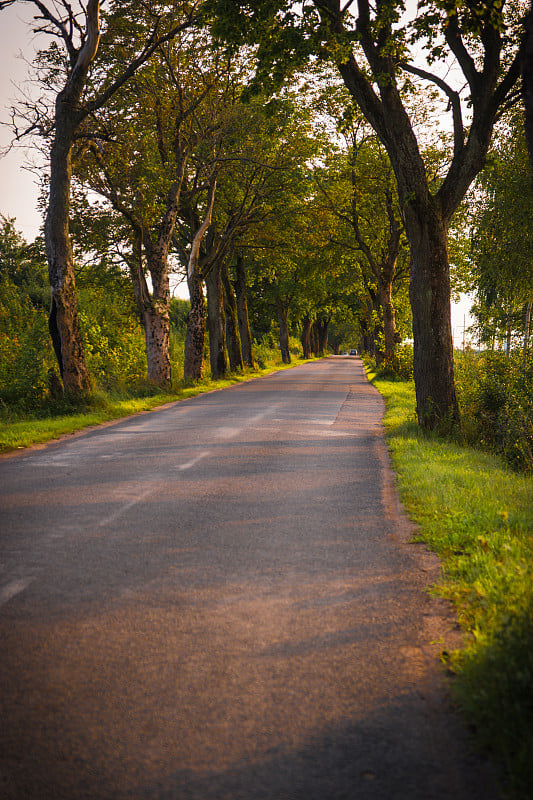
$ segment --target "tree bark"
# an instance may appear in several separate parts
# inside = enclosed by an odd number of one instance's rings
[[[425,215],[408,214],[406,221],[411,251],[410,301],[413,313],[414,357],[414,373],[418,420],[423,427],[432,428],[441,421],[453,422],[457,417],[458,411],[453,372],[453,347],[451,325],[449,268],[447,248],[447,228],[436,208],[430,208]]]
[[[249,321],[247,294],[246,271],[243,257],[237,256],[235,272],[236,273],[235,288],[237,306],[238,322],[241,344],[243,362],[245,366],[252,368],[254,367],[252,340]]]
[[[168,388],[171,384],[170,339],[170,291],[168,269],[168,249],[158,241],[157,246],[145,243],[145,250],[147,254],[148,267],[152,281],[152,296],[147,298],[142,317],[145,333],[147,360],[147,377],[149,381],[162,388]]]
[[[303,321],[301,340],[303,352],[303,357],[307,359],[311,358],[312,353],[311,342],[311,334],[312,322],[309,314],[306,314]]]
[[[196,271],[187,278],[191,307],[187,319],[187,326],[184,353],[184,380],[199,381],[203,378],[204,364],[206,321],[207,313],[202,284]]]
[[[211,371],[212,378],[221,378],[226,376],[228,371],[228,364],[226,350],[225,320],[223,302],[223,290],[221,276],[221,266],[218,262],[211,269],[206,278],[207,300],[207,316],[209,336],[209,348]]]
[[[277,297],[276,302],[277,313],[279,328],[279,340],[282,359],[283,363],[287,364],[291,363],[291,356],[289,346],[288,315],[289,311],[288,306],[285,306],[281,298]]]
[[[328,344],[328,338],[329,318],[323,317],[318,317],[315,322],[314,325],[316,333],[316,344],[317,348],[316,355],[322,356],[326,353]]]
[[[197,381],[203,377],[203,365],[205,349],[206,309],[203,291],[203,282],[200,274],[199,261],[199,251],[204,236],[211,222],[216,186],[216,177],[212,176],[210,184],[206,213],[203,221],[195,235],[192,242],[187,271],[187,278],[191,307],[187,320],[187,327],[184,356],[184,378],[188,380]]]
[[[71,73],[62,91],[57,95],[55,109],[55,133],[50,156],[50,191],[44,230],[51,292],[51,302],[49,318],[49,328],[65,391],[72,394],[80,394],[90,389],[90,379],[84,355],[81,334],[79,326],[73,257],[69,228],[70,196],[72,169],[71,157],[75,134],[80,121],[79,105],[89,68],[97,52],[100,37],[99,22],[99,1],[89,0],[86,12],[87,18],[86,39],[73,64]]]
[[[237,303],[234,290],[230,278],[227,264],[223,263],[221,272],[224,294],[224,309],[226,321],[226,339],[231,372],[242,371],[243,367],[243,361],[239,331]]]

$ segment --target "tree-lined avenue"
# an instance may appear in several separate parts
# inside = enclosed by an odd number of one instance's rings
[[[213,800],[244,798],[460,800],[495,797],[491,772],[471,756],[466,732],[452,713],[437,653],[458,636],[446,606],[424,591],[439,576],[437,559],[409,541],[412,531],[398,504],[381,427],[382,399],[367,381],[359,359],[333,357],[208,394],[0,460],[1,555],[0,590],[0,796],[14,800],[154,798]]]

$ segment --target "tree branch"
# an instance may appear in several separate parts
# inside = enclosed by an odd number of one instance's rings
[[[400,65],[403,70],[435,84],[445,93],[449,100],[452,110],[454,134],[454,155],[458,153],[464,144],[464,129],[462,117],[461,101],[459,93],[454,90],[441,78],[425,70],[416,67],[405,62],[401,62]]]
[[[148,59],[162,44],[172,39],[179,33],[192,25],[195,17],[195,13],[198,7],[201,3],[201,0],[195,0],[194,5],[183,22],[175,26],[169,31],[161,36],[157,37],[157,29],[155,28],[146,45],[138,56],[134,59],[117,79],[99,95],[86,105],[81,114],[81,120],[89,114],[105,105],[108,100],[119,90]]]

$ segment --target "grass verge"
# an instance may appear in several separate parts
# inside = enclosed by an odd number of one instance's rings
[[[454,696],[481,743],[506,768],[505,796],[522,800],[533,797],[533,485],[531,478],[512,472],[496,457],[423,433],[416,424],[414,387],[412,383],[384,380],[368,374],[386,401],[385,430],[399,484],[402,501],[410,516],[419,526],[419,536],[440,556],[443,566],[443,581],[434,590],[440,595],[452,600],[465,635],[465,647],[462,651],[444,655],[454,673]]]
[[[216,380],[207,379],[195,384],[179,386],[176,391],[141,397],[115,399],[101,392],[97,392],[84,399],[81,407],[64,413],[42,418],[27,418],[11,421],[5,421],[0,424],[0,454],[38,444],[42,444],[56,438],[116,419],[151,410],[159,406],[178,401],[200,394],[228,387],[228,386],[305,363],[305,359],[294,359],[290,365],[277,364],[261,369],[245,371],[241,374],[233,374],[226,379]]]

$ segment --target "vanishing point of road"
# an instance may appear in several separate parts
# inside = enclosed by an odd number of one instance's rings
[[[0,797],[4,800],[448,800],[488,800],[495,797],[492,770],[473,755],[465,728],[453,713],[437,652],[458,633],[448,607],[425,590],[439,577],[439,562],[422,547],[409,542],[413,530],[399,507],[381,429],[382,399],[367,381],[358,358],[329,358],[191,399],[0,459]]]

